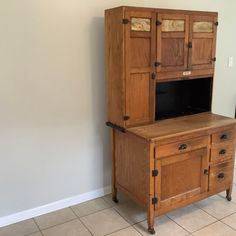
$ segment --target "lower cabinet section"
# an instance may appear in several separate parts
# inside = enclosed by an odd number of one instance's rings
[[[148,226],[151,233],[154,225],[154,217],[198,201],[225,190],[227,194],[227,200],[231,200],[233,181],[235,146],[235,123],[228,125],[220,125],[216,120],[217,117],[212,115],[213,119],[209,121],[200,120],[198,125],[202,128],[198,130],[193,128],[185,133],[176,130],[181,130],[185,128],[185,124],[191,122],[187,118],[177,119],[178,125],[175,119],[166,122],[154,124],[128,130],[124,133],[117,130],[113,129],[113,191],[112,196],[114,201],[117,202],[117,190],[125,193],[148,212]],[[197,126],[195,120],[191,124],[191,127]],[[211,126],[207,128],[203,127],[205,123]],[[228,119],[221,118],[225,123]],[[211,127],[213,122],[215,122],[215,127]],[[169,130],[173,130],[172,134]],[[167,135],[163,135],[166,131]]]

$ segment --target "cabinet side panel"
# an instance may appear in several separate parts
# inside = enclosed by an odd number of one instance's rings
[[[147,208],[149,199],[149,186],[150,170],[149,147],[148,142],[135,136],[131,135],[127,133],[122,133],[116,130],[115,134],[116,146],[115,150],[116,162],[116,179],[118,188],[121,187],[126,190],[130,197],[132,197],[138,203],[145,208]]]
[[[124,25],[122,24],[123,14],[123,8],[114,8],[116,9],[106,10],[105,13],[105,38],[106,60],[106,71],[107,91],[108,99],[107,103],[108,117],[108,121],[123,127],[124,125],[123,114],[124,116],[124,93],[125,95],[124,86],[124,37]]]

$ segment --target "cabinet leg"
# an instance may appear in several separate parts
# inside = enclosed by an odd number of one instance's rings
[[[112,200],[116,203],[118,203],[117,193],[116,180],[116,166],[115,161],[116,163],[115,152],[115,131],[116,130],[112,129]]]
[[[232,184],[230,188],[226,190],[226,199],[229,201],[233,200],[232,199],[231,194],[232,196]]]
[[[148,220],[147,218],[148,224],[148,232],[151,234],[155,234],[154,223],[155,215],[154,217],[154,212],[149,210],[148,215]]]

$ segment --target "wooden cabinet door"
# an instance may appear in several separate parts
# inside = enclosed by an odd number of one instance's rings
[[[206,171],[208,170],[209,161],[207,148],[202,148],[193,151],[164,158],[156,161],[156,167],[158,170],[158,175],[155,181],[155,189],[158,200],[157,208],[166,208],[197,195],[204,192],[208,190],[208,176]]]
[[[162,14],[158,14],[157,29],[157,72],[185,70],[187,69],[187,62],[188,46],[187,48],[188,40],[188,28],[189,24],[188,23],[189,19],[188,15],[182,14]]]
[[[217,18],[214,16],[209,16],[193,15],[195,16],[190,16],[190,32],[189,41],[190,45],[189,52],[189,59],[188,63],[189,67],[190,70],[199,69],[209,69],[214,68],[215,55],[216,39],[216,32],[217,28],[216,24]]]
[[[128,22],[125,26],[125,62],[126,60],[125,91],[126,96],[125,99],[126,126],[137,125],[147,123],[154,120],[154,108],[155,72],[154,64],[155,56],[155,45],[156,41],[155,39],[156,33],[155,20],[155,13],[152,11],[125,11],[125,18]]]

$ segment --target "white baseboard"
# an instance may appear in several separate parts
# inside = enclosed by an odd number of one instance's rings
[[[103,196],[110,193],[111,191],[111,186],[108,186],[103,188],[89,192],[72,197],[61,200],[31,209],[20,212],[6,216],[2,217],[0,217],[0,227],[2,227],[15,223],[45,214],[58,210],[74,205]]]

